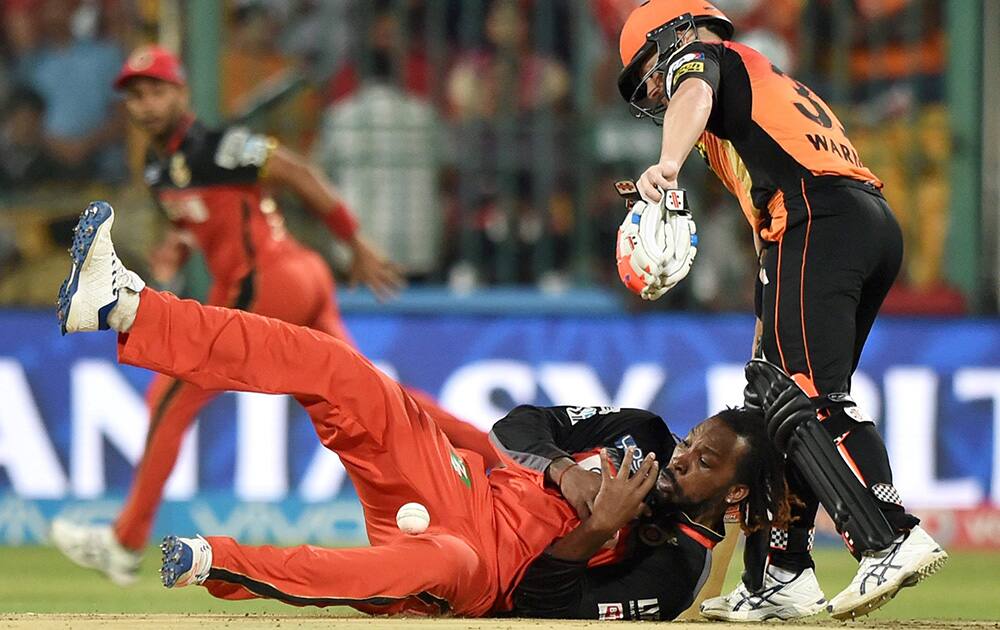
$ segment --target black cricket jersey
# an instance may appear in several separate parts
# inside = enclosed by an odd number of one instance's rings
[[[620,555],[611,563],[598,566],[558,559],[544,553],[531,564],[514,593],[514,616],[594,619],[671,620],[689,606],[709,575],[712,549],[722,538],[722,534],[692,522],[682,513],[667,513],[653,506],[654,516],[641,519],[627,531]],[[595,459],[584,457],[600,448],[607,448],[612,462],[620,465],[627,447],[635,447],[635,468],[646,454],[653,452],[660,463],[668,462],[677,442],[662,418],[645,410],[608,407],[540,407],[524,405],[516,408],[494,425],[489,438],[497,447],[523,466],[544,472],[554,459],[572,457],[586,467],[593,467]]]

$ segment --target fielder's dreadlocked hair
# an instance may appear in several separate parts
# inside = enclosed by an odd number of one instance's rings
[[[741,407],[724,409],[715,416],[746,441],[748,449],[737,469],[735,481],[748,485],[749,493],[741,506],[741,526],[746,534],[771,526],[786,527],[790,519],[789,495],[784,473],[784,458],[768,437],[762,413]]]

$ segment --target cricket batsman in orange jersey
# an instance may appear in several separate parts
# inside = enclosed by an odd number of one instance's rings
[[[705,601],[701,613],[716,620],[751,621],[805,617],[826,609],[839,620],[869,613],[891,599],[901,587],[912,586],[938,569],[948,556],[905,509],[893,483],[888,454],[874,425],[849,398],[851,377],[881,305],[899,270],[902,252],[901,231],[881,192],[882,182],[864,164],[835,114],[819,96],[753,49],[732,41],[735,26],[707,0],[651,0],[632,10],[621,32],[619,91],[637,116],[651,118],[663,127],[660,160],[643,173],[634,189],[619,185],[633,203],[620,232],[617,260],[621,277],[631,289],[653,300],[686,276],[697,250],[694,222],[677,182],[682,164],[695,147],[736,198],[752,229],[761,263],[755,295],[759,325],[754,354],[780,366],[813,402],[816,417],[799,426],[768,426],[787,459],[789,487],[801,501],[794,504],[791,527],[762,532],[748,541],[743,582],[729,595]],[[816,579],[811,553],[815,515],[821,502],[832,516],[859,565],[854,581],[828,603]],[[760,402],[748,396],[747,405]]]
[[[303,246],[286,232],[281,214],[266,196],[266,188],[277,187],[292,191],[353,251],[352,276],[384,298],[394,292],[403,282],[396,268],[359,234],[357,221],[330,184],[314,167],[272,139],[235,126],[213,131],[199,123],[190,111],[184,70],[175,56],[162,48],[146,47],[130,55],[114,85],[122,93],[131,122],[148,135],[151,144],[144,176],[156,201],[173,225],[164,243],[152,254],[152,268],[160,280],[171,277],[193,247],[202,250],[213,279],[207,303],[238,308],[314,329],[353,343],[338,313],[333,276],[319,255]],[[147,392],[150,423],[145,451],[123,508],[113,528],[84,526],[58,518],[53,524],[52,537],[58,548],[77,563],[97,567],[119,585],[133,582],[166,484],[175,464],[183,437],[198,413],[217,393],[168,376],[156,375]],[[411,391],[456,443],[489,458],[493,451],[484,433],[444,412],[427,394]]]
[[[701,588],[726,510],[738,508],[748,529],[765,527],[788,514],[780,460],[767,437],[759,411],[727,410],[698,424],[684,441],[674,438],[660,418],[644,410],[585,407],[519,407],[494,427],[493,438],[505,454],[503,464],[490,467],[479,454],[454,446],[423,406],[344,342],[324,333],[240,310],[208,306],[144,288],[144,281],[119,263],[110,236],[115,213],[107,203],[96,202],[82,213],[71,250],[74,265],[60,292],[58,315],[63,333],[117,330],[120,362],[158,371],[205,389],[291,394],[307,409],[322,444],[340,455],[362,502],[371,547],[350,549],[250,547],[225,537],[166,538],[161,576],[166,587],[200,584],[217,597],[229,599],[272,598],[294,605],[349,605],[364,612],[480,616],[510,612],[523,615],[669,620],[687,607]],[[397,508],[415,501],[429,511],[429,527],[410,536],[396,528]],[[594,501],[575,507],[596,483]]]

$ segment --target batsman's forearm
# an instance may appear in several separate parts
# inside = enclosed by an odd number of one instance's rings
[[[711,87],[702,80],[692,79],[683,83],[671,100],[664,116],[660,160],[660,164],[674,166],[674,177],[705,129],[711,112],[713,101],[713,93]]]
[[[604,528],[593,525],[595,519],[591,518],[579,525],[571,532],[551,545],[546,554],[561,560],[576,561],[587,561],[614,535],[613,531],[609,532]]]

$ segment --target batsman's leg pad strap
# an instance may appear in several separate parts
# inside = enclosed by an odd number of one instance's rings
[[[846,533],[855,549],[861,551],[883,549],[891,544],[896,535],[879,509],[871,492],[862,485],[834,447],[827,432],[815,417],[798,423],[789,439],[787,452],[788,456],[798,468],[830,515],[839,531]]]
[[[897,490],[892,484],[882,483],[876,483],[871,486],[871,490],[876,499],[881,502],[903,507],[902,500]]]
[[[772,528],[770,535],[770,549],[773,551],[785,551],[793,553],[799,553],[810,552],[813,548],[815,536],[815,528],[790,527],[786,529],[778,528]]]
[[[835,439],[862,426],[874,428],[874,423],[869,419],[865,419],[860,421],[856,418],[865,418],[856,406],[851,406],[842,408],[826,408],[818,410],[820,414],[825,414],[825,418],[821,421],[821,425],[833,439]]]

